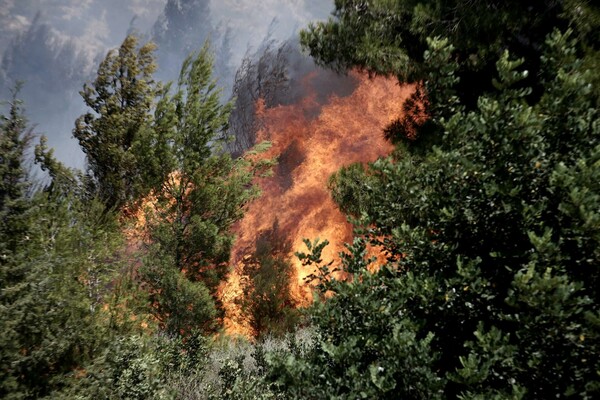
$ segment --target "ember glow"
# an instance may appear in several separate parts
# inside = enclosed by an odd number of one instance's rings
[[[411,86],[399,86],[396,79],[382,77],[372,78],[353,72],[350,76],[357,81],[356,89],[349,96],[341,97],[332,95],[323,102],[322,88],[318,87],[317,71],[307,75],[302,82],[308,95],[295,104],[266,109],[259,104],[258,113],[262,127],[257,135],[257,141],[269,140],[273,145],[262,157],[268,158],[277,157],[279,162],[272,177],[262,178],[257,182],[263,191],[262,196],[250,204],[245,217],[234,227],[237,239],[233,249],[231,259],[234,269],[219,291],[226,311],[225,328],[228,333],[248,335],[248,331],[234,302],[235,298],[242,295],[240,288],[240,261],[254,251],[256,238],[277,224],[279,232],[292,243],[292,251],[306,251],[302,238],[328,240],[330,244],[323,253],[323,261],[338,259],[344,243],[352,239],[352,227],[333,202],[327,188],[327,183],[330,176],[342,167],[357,162],[368,162],[390,153],[394,147],[383,138],[382,129],[400,115],[403,103],[415,89]],[[296,270],[296,281],[293,286],[293,295],[300,304],[306,305],[311,299],[310,288],[304,284],[304,278],[312,272],[303,268],[298,260],[290,254]]]

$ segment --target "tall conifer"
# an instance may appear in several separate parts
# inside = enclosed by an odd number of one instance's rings
[[[154,100],[157,95],[158,87],[152,76],[156,68],[154,57],[155,46],[150,42],[138,48],[138,39],[131,34],[124,41],[118,50],[111,50],[99,66],[97,77],[91,85],[86,84],[81,92],[85,104],[92,110],[77,119],[73,133],[87,156],[88,168],[96,184],[97,193],[107,207],[119,207],[133,200],[146,191],[147,187],[142,175],[148,171],[141,172],[137,143],[149,134]]]

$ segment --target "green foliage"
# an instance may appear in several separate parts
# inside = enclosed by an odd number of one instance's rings
[[[169,399],[174,397],[169,395],[166,386],[165,372],[162,368],[159,352],[161,348],[159,340],[150,340],[141,336],[132,335],[125,337],[116,337],[103,351],[86,370],[81,372],[81,376],[73,378],[74,384],[70,390],[60,393],[64,398],[85,399],[124,399],[131,400],[154,399]]]
[[[474,108],[480,95],[493,90],[492,79],[496,73],[495,62],[507,48],[515,59],[524,57],[529,76],[523,84],[532,88],[531,99],[544,93],[538,78],[540,56],[547,36],[556,28],[563,30],[570,26],[576,26],[576,39],[589,53],[583,58],[590,69],[598,66],[598,32],[600,28],[600,13],[597,6],[588,1],[574,0],[544,1],[540,0],[525,2],[517,0],[500,1],[462,0],[336,0],[332,16],[327,21],[312,23],[300,35],[302,45],[319,64],[343,71],[353,68],[363,69],[372,73],[398,76],[402,82],[438,81],[449,66],[454,69],[457,82],[453,89],[460,97],[463,107]],[[437,75],[435,80],[428,79],[432,70],[426,64],[432,38],[443,38],[453,44],[448,63],[436,64],[440,71],[433,71]],[[431,100],[427,111],[431,116],[442,103],[434,99],[439,94],[432,88],[427,86],[413,96],[416,104]],[[403,125],[410,125],[409,121],[401,121]],[[406,132],[398,132],[402,137]]]
[[[422,336],[419,325],[407,318],[407,311],[403,302],[426,301],[435,289],[424,282],[419,282],[410,274],[403,279],[394,276],[392,271],[387,270],[381,275],[368,273],[365,269],[355,272],[347,282],[331,278],[328,272],[322,275],[316,275],[321,293],[333,292],[334,296],[323,302],[316,302],[310,314],[311,322],[318,328],[316,343],[303,354],[287,355],[275,355],[270,358],[271,376],[284,389],[287,396],[294,398],[330,398],[334,399],[351,398],[442,398],[442,389],[445,381],[436,374],[435,362],[439,359],[430,346],[434,338],[432,333]],[[305,260],[320,260],[323,246],[318,245],[309,247],[310,253],[302,255]],[[358,254],[364,252],[365,242],[359,240],[348,249]],[[306,261],[310,267],[313,261]]]
[[[195,282],[188,279],[184,273],[174,268],[174,260],[167,254],[168,250],[158,250],[150,252],[144,265],[140,270],[142,277],[149,287],[151,307],[153,313],[160,322],[165,331],[172,334],[187,334],[192,328],[201,329],[206,332],[214,330],[216,313],[215,303],[206,286],[203,282]]]
[[[15,324],[11,319],[11,304],[17,296],[10,296],[10,289],[14,287],[17,291],[28,272],[21,263],[19,253],[28,232],[27,216],[30,206],[25,196],[28,184],[23,162],[28,139],[26,122],[20,102],[17,97],[19,86],[14,89],[9,108],[9,115],[1,115],[0,136],[0,266],[0,328],[2,334],[0,360],[0,394],[5,396],[17,388],[20,384],[13,372],[10,363],[17,355],[18,348],[14,340],[19,334],[12,328]]]
[[[41,190],[32,191],[35,186],[23,168],[23,154],[27,151],[30,137],[23,111],[14,91],[9,116],[3,119],[1,142],[3,146],[1,171],[3,179],[0,274],[0,396],[9,399],[25,399],[57,396],[70,389],[72,378],[97,355],[111,335],[104,305],[109,296],[109,285],[119,264],[114,257],[121,243],[114,216],[106,212],[103,205],[86,195],[79,175],[60,164],[46,147],[44,137],[35,150],[36,161],[50,174],[51,183]]]
[[[219,104],[219,93],[212,78],[212,60],[206,47],[194,58],[189,58],[184,62],[177,92],[171,98],[169,94],[158,104],[167,108],[158,110],[161,116],[158,125],[164,124],[168,131],[159,131],[157,140],[162,142],[167,149],[161,157],[161,176],[167,177],[159,183],[157,192],[161,206],[159,220],[169,222],[170,234],[162,235],[158,230],[152,239],[175,251],[175,266],[181,270],[187,268],[191,274],[202,276],[213,288],[220,280],[223,267],[228,258],[232,239],[228,232],[229,225],[241,217],[240,203],[247,192],[237,183],[246,183],[236,170],[236,163],[227,155],[213,154],[212,146],[225,129],[231,106]]]
[[[366,398],[596,398],[600,389],[599,369],[600,327],[598,320],[600,246],[598,233],[600,134],[599,96],[594,86],[600,74],[589,67],[597,57],[597,34],[582,26],[597,26],[596,6],[581,2],[584,21],[563,30],[562,2],[526,4],[534,9],[549,11],[544,15],[519,9],[526,6],[510,2],[494,3],[495,13],[486,10],[483,2],[471,2],[472,10],[460,9],[461,2],[447,3],[452,12],[437,2],[354,2],[336,2],[336,21],[318,25],[303,37],[322,62],[330,50],[339,66],[354,65],[410,77],[410,71],[389,62],[376,51],[390,45],[399,56],[406,53],[423,84],[406,109],[416,114],[391,137],[398,142],[396,157],[342,169],[329,181],[335,201],[357,221],[358,237],[342,258],[341,267],[350,277],[342,282],[331,277],[332,265],[323,265],[319,257],[323,246],[313,245],[303,261],[318,263],[317,288],[332,298],[315,304],[310,317],[318,332],[316,345],[301,357],[274,357],[271,361],[271,377],[289,397]],[[382,246],[388,262],[373,269],[366,251],[366,243]],[[484,71],[487,82],[466,93],[465,88],[474,83],[464,72]],[[456,32],[478,32],[461,36],[439,30],[451,16],[456,18]],[[519,32],[536,50],[528,53],[507,32]],[[382,42],[365,58],[362,51],[373,37]],[[404,40],[406,31],[423,37],[416,47]],[[481,71],[468,53],[474,49],[485,66]],[[487,28],[499,32],[489,44],[485,41]],[[396,19],[421,23],[400,26]]]
[[[150,286],[157,314],[170,333],[180,333],[195,327],[209,331],[215,328],[215,310],[216,290],[226,274],[233,236],[230,232],[231,225],[242,217],[244,204],[258,194],[251,181],[255,173],[262,170],[262,165],[243,159],[234,160],[218,148],[218,141],[223,138],[232,104],[220,105],[220,93],[212,76],[212,58],[207,44],[202,50],[184,61],[176,91],[172,95],[165,91],[157,106],[153,134],[144,150],[150,160],[159,160],[157,177],[165,177],[155,182],[156,206],[149,212],[151,249],[142,269],[142,277]]]
[[[266,399],[289,399],[274,386],[266,380],[267,368],[267,359],[273,351],[280,355],[299,354],[311,341],[311,331],[301,330],[283,337],[276,337],[265,335],[259,341],[252,343],[243,338],[233,338],[224,336],[207,339],[194,333],[186,338],[162,338],[158,346],[162,367],[166,373],[167,392],[179,399],[231,399],[235,400]]]
[[[409,79],[419,79],[420,63],[427,46],[427,38],[442,35],[448,37],[457,47],[460,61],[468,62],[471,67],[480,70],[506,47],[519,48],[522,52],[533,51],[541,44],[562,10],[562,2],[533,1],[526,4],[518,1],[468,1],[460,0],[448,1],[430,0],[422,1],[404,0],[400,1],[378,0],[359,1],[349,0],[336,0],[333,15],[328,21],[311,24],[301,35],[301,42],[320,63],[333,65],[343,69],[356,66],[380,73],[393,73]]]
[[[208,360],[211,350],[210,341],[198,332],[192,332],[184,339],[180,336],[166,336],[129,334],[116,336],[88,366],[76,376],[72,377],[72,386],[60,394],[66,398],[86,399],[90,398],[109,399],[158,399],[195,398],[196,393],[188,387],[190,380],[200,382],[203,375],[207,373]]]
[[[280,391],[268,378],[269,371],[268,364],[271,357],[275,354],[279,357],[298,356],[309,347],[312,340],[312,332],[305,329],[287,333],[283,336],[277,336],[263,335],[256,343],[247,343],[243,341],[229,341],[226,346],[227,350],[222,354],[218,355],[218,376],[211,379],[211,390],[208,395],[198,397],[213,399],[248,400],[265,399],[289,399],[288,395]],[[213,358],[218,352],[220,347],[213,347]]]
[[[88,167],[94,179],[98,196],[108,208],[117,208],[136,199],[148,189],[147,176],[153,176],[152,165],[141,163],[140,159],[145,155],[140,150],[139,142],[144,141],[149,134],[152,122],[151,114],[154,100],[160,89],[153,79],[152,75],[156,68],[153,55],[155,47],[151,42],[138,48],[138,39],[131,35],[126,38],[117,51],[110,51],[100,65],[97,76],[92,85],[85,84],[81,94],[85,103],[91,110],[77,119],[73,133],[87,156]]]
[[[102,325],[103,313],[100,306],[105,294],[106,286],[116,267],[111,260],[116,247],[116,235],[108,222],[103,206],[97,203],[85,205],[73,196],[56,197],[46,193],[39,193],[32,199],[25,221],[27,232],[21,237],[14,256],[2,265],[3,273],[11,278],[2,280],[0,299],[2,306],[0,316],[2,335],[2,384],[0,390],[8,398],[36,398],[45,396],[66,386],[66,376],[91,359],[102,344],[104,332]]]
[[[31,135],[15,88],[8,116],[2,118],[0,129],[0,240],[0,396],[7,399],[52,398],[119,398],[128,399],[171,398],[171,389],[187,375],[198,377],[206,370],[208,342],[200,335],[216,331],[219,311],[215,303],[216,288],[224,277],[233,239],[229,227],[243,215],[243,205],[258,194],[251,178],[266,171],[272,161],[255,161],[256,155],[268,147],[267,142],[258,146],[245,158],[233,160],[218,147],[226,129],[231,105],[220,104],[207,47],[185,61],[175,94],[153,82],[153,45],[137,46],[137,39],[128,36],[118,52],[111,52],[100,66],[95,84],[85,87],[82,95],[92,111],[78,119],[74,133],[88,156],[91,177],[65,167],[55,159],[43,136],[34,150],[35,161],[49,176],[49,185],[32,187],[22,163]],[[143,257],[135,254],[138,243],[123,244],[120,224],[109,208],[122,206],[151,191],[155,200],[148,211],[150,242]],[[235,392],[246,394],[248,386],[262,387],[264,381],[245,375]],[[172,338],[148,336],[156,321]],[[156,320],[150,321],[139,307],[149,301]],[[140,277],[147,292],[143,294],[138,287]]]
[[[27,128],[27,123],[22,106],[22,102],[17,98],[21,86],[19,83],[13,90],[8,115],[0,115],[0,251],[2,259],[0,263],[6,261],[17,248],[18,242],[27,229],[22,222],[22,217],[28,207],[25,196],[28,190],[27,174],[24,165],[25,152],[32,137],[32,130]],[[4,279],[9,279],[8,276],[0,275]]]
[[[162,359],[162,363],[165,368],[172,373],[177,374],[189,374],[197,372],[202,372],[205,366],[210,350],[210,340],[199,331],[193,331],[185,338],[178,336],[164,342],[161,347]]]

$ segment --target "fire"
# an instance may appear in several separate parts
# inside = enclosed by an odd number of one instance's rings
[[[293,251],[304,251],[303,238],[329,240],[330,244],[323,253],[323,260],[336,260],[343,249],[343,243],[352,240],[352,227],[331,199],[327,187],[328,178],[342,167],[351,163],[372,161],[391,152],[394,147],[383,138],[382,131],[384,127],[398,117],[404,102],[414,90],[413,86],[400,86],[395,79],[382,77],[370,78],[354,71],[350,76],[358,82],[354,92],[346,97],[330,96],[324,104],[320,104],[315,72],[307,75],[302,82],[310,94],[296,104],[280,106],[267,109],[260,104],[257,108],[262,127],[257,135],[257,141],[270,140],[273,146],[262,157],[277,157],[279,161],[272,177],[262,178],[257,182],[263,192],[261,197],[250,204],[245,216],[235,227],[237,238],[231,256],[232,263],[235,267],[220,291],[226,313],[225,326],[227,332],[246,335],[248,331],[234,302],[235,297],[243,295],[240,288],[240,261],[253,252],[256,239],[260,233],[270,229],[277,223],[279,232],[291,242]],[[299,261],[292,256],[297,276],[293,288],[293,295],[300,304],[306,305],[311,299],[310,289],[304,285],[304,278],[312,272],[302,268]]]

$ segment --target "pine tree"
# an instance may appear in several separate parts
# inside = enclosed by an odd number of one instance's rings
[[[10,373],[10,352],[15,350],[13,341],[14,337],[9,330],[10,321],[7,315],[6,302],[7,292],[14,285],[20,283],[27,271],[18,264],[20,248],[28,235],[27,212],[30,207],[29,202],[26,197],[27,185],[27,175],[23,164],[26,149],[31,136],[31,130],[28,129],[21,102],[17,97],[21,85],[17,85],[12,92],[8,115],[1,115],[0,136],[0,292],[2,296],[0,319],[0,328],[2,332],[2,345],[0,377],[0,393],[9,393],[17,384]]]
[[[99,67],[97,77],[92,85],[85,85],[81,94],[85,103],[92,110],[77,119],[73,133],[87,156],[88,167],[97,186],[97,192],[100,198],[108,208],[119,207],[136,199],[147,191],[147,185],[141,177],[152,172],[141,170],[146,167],[140,164],[137,143],[148,135],[152,121],[153,103],[160,89],[152,76],[156,68],[153,53],[156,47],[150,42],[138,48],[138,39],[130,34],[124,41],[118,50],[110,51]]]
[[[112,261],[119,234],[111,224],[112,218],[104,210],[103,206],[80,195],[83,191],[72,187],[77,183],[75,177],[46,151],[43,141],[36,153],[55,178],[60,170],[63,177],[52,183],[53,190],[39,190],[29,193],[32,183],[25,172],[23,156],[28,149],[29,129],[15,89],[8,116],[3,118],[1,130],[2,158],[2,221],[0,233],[0,342],[0,396],[9,399],[40,398],[65,389],[68,385],[67,377],[93,357],[104,337],[98,327],[100,303],[114,268]]]
[[[32,130],[27,127],[27,121],[22,108],[22,101],[17,97],[22,84],[18,84],[12,91],[12,98],[9,104],[9,112],[7,116],[2,115],[0,122],[0,213],[1,229],[0,233],[3,258],[8,257],[7,252],[13,252],[24,234],[25,229],[19,220],[26,210],[27,206],[26,196],[28,189],[27,179],[28,175],[24,166],[25,151],[32,138]]]
[[[148,155],[153,148],[156,153],[149,156],[153,159],[160,159],[160,173],[156,176],[166,176],[164,180],[156,181],[155,191],[158,203],[151,218],[151,256],[147,259],[143,272],[153,291],[159,318],[166,318],[163,325],[176,334],[197,326],[208,331],[214,326],[216,291],[226,273],[233,237],[230,231],[231,225],[243,215],[243,205],[257,193],[251,182],[255,168],[245,159],[234,160],[219,149],[219,142],[226,130],[231,104],[222,105],[216,83],[212,77],[212,58],[207,44],[198,54],[188,57],[183,64],[176,91],[172,95],[165,91],[157,106],[152,144],[146,147]]]

